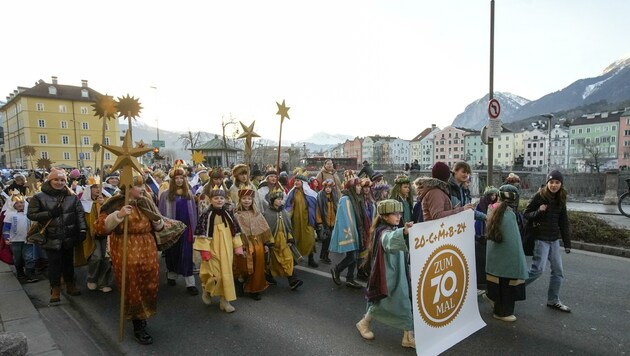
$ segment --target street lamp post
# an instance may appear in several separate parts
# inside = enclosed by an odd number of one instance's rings
[[[223,116],[222,119],[222,131],[224,147],[225,162],[221,162],[227,167],[228,166],[227,162],[228,160],[227,147],[227,142],[225,134],[225,130],[226,126],[231,125],[235,125],[236,121],[230,116],[230,121],[226,122],[225,122]]]
[[[547,146],[547,174],[548,176],[550,172],[551,156],[551,122],[554,116],[553,114],[543,114],[545,115],[541,115],[541,117],[547,118],[548,137]]]

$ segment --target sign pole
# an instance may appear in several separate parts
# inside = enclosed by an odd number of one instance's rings
[[[494,12],[495,4],[494,0],[491,0],[490,5],[491,9],[490,26],[490,60],[489,83],[489,100],[493,100],[493,96],[494,58]],[[488,150],[487,148],[488,156],[487,183],[486,185],[489,186],[493,185],[493,158],[494,154],[493,145],[493,137],[488,137]]]

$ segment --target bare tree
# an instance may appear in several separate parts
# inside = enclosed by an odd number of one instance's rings
[[[585,166],[589,167],[591,172],[595,171],[596,173],[600,173],[600,167],[606,162],[603,158],[604,152],[600,149],[600,145],[596,144],[593,142],[582,142],[581,145],[583,158],[585,163]]]
[[[178,137],[177,141],[181,142],[185,150],[192,150],[199,145],[200,141],[209,139],[207,133],[199,131],[193,132],[189,130],[187,133],[182,134]]]

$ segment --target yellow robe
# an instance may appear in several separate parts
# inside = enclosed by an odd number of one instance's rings
[[[297,189],[294,193],[294,200],[291,215],[291,221],[296,242],[297,247],[301,255],[308,256],[313,250],[315,243],[315,235],[313,227],[308,224],[308,209],[305,197],[303,192]]]
[[[274,246],[271,250],[270,263],[270,270],[273,276],[281,276],[288,277],[293,275],[293,271],[294,265],[293,256],[287,243],[287,239],[284,233],[284,225],[280,214],[279,214],[276,237],[274,235]]]
[[[96,246],[95,240],[96,230],[95,224],[99,216],[100,210],[100,206],[97,202],[93,202],[91,211],[85,213],[85,217],[87,228],[86,234],[86,238],[81,245],[74,247],[74,266],[76,267],[80,266],[87,265],[89,257],[94,253]]]
[[[213,234],[212,238],[204,236],[196,236],[193,248],[199,251],[210,251],[211,255],[211,260],[201,262],[199,275],[202,287],[212,296],[223,296],[225,300],[230,301],[236,300],[236,296],[234,284],[233,269],[234,248],[242,247],[242,243],[240,233],[233,237],[229,227],[228,228],[222,221],[221,217],[217,216],[214,220]]]

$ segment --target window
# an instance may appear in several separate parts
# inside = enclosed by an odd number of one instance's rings
[[[61,140],[62,144],[67,145],[69,144],[69,136],[65,135],[63,135]]]
[[[110,139],[107,137],[105,137],[104,142],[104,144],[109,145],[110,143]]]
[[[611,131],[616,131],[617,130],[617,126],[616,125],[612,125]]]
[[[531,162],[529,159],[527,162],[527,165],[530,165],[531,163]]]
[[[543,157],[544,156],[544,152],[542,151],[540,151],[539,154],[539,156]]]
[[[43,119],[38,119],[38,127],[43,128],[45,128],[45,120]]]
[[[44,110],[44,104],[42,103],[36,103],[36,111],[38,111],[43,112]]]
[[[83,106],[80,109],[80,113],[86,115],[88,114],[88,108]]]
[[[448,144],[451,145],[452,143],[452,141],[450,140],[448,140]]]
[[[591,131],[591,129],[590,128],[586,128],[586,133],[590,133]]]
[[[498,158],[501,158],[501,153],[498,153]]]
[[[506,144],[506,149],[509,149],[510,145],[509,147],[509,144]]]
[[[111,153],[109,152],[105,152],[104,157],[105,160],[111,160]]]
[[[613,146],[611,147],[610,148],[610,153],[613,154],[614,154],[616,150],[614,146]]]
[[[536,156],[536,152],[533,152],[533,156]]]
[[[571,139],[570,142],[571,145],[574,145],[575,144],[575,140],[573,139]]]
[[[57,90],[56,87],[52,86],[51,85],[48,89],[50,95],[55,95],[57,94]]]
[[[610,138],[612,143],[615,143],[616,142],[616,138],[617,137],[613,136]]]
[[[625,136],[630,136],[630,130],[625,130],[624,133]]]
[[[91,160],[91,152],[84,152],[84,159],[87,160]]]
[[[41,153],[41,158],[46,159],[48,159],[49,158],[48,153],[49,152],[43,151]]]
[[[60,125],[62,129],[67,129],[68,127],[68,122],[66,121],[62,121],[61,120]]]
[[[82,122],[82,129],[85,130],[89,130],[89,123],[87,122]]]
[[[527,148],[531,148],[531,143],[528,143]]]
[[[89,96],[88,90],[86,89],[82,89],[81,92],[81,96],[85,98],[88,98]]]
[[[88,136],[84,136],[82,139],[83,145],[89,145],[90,143],[90,137]]]
[[[40,144],[47,144],[47,136],[45,135],[39,135],[39,140]]]
[[[543,148],[544,147],[544,143],[540,143],[540,148]]]
[[[63,158],[64,160],[68,160],[72,159],[70,157],[70,153],[68,152],[63,152]]]
[[[579,130],[578,128],[578,134],[582,134],[583,129],[582,131],[581,127]]]
[[[571,132],[573,134],[575,134],[575,129],[572,129]]]
[[[501,145],[499,143],[498,148],[499,149],[501,149]]]
[[[541,160],[539,160],[539,165],[543,165],[543,161]]]
[[[59,112],[62,113],[66,113],[67,111],[66,105],[60,104],[59,107]]]

